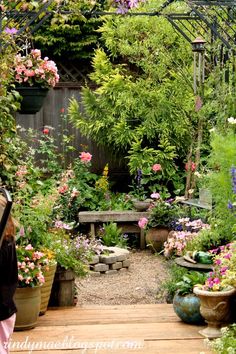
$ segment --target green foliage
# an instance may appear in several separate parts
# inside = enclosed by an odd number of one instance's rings
[[[221,329],[222,335],[221,337],[207,342],[207,343],[211,350],[218,354],[235,354],[236,352],[236,325],[235,323],[228,326],[229,327],[224,327]]]
[[[232,237],[232,228],[236,221],[234,213],[228,208],[228,203],[234,201],[234,193],[231,178],[231,171],[232,167],[236,166],[236,160],[235,156],[236,142],[235,135],[232,127],[228,128],[223,133],[213,132],[211,138],[211,143],[212,151],[208,162],[209,172],[206,177],[205,183],[206,187],[210,189],[213,197],[214,205],[213,211],[212,213],[213,221],[217,226],[218,233],[222,235],[224,234],[226,238]]]
[[[218,230],[217,224],[215,229],[213,225],[211,229],[205,229],[200,231],[197,236],[193,238],[194,239],[188,241],[185,250],[188,251],[207,251],[228,243],[233,239],[232,233],[225,233],[223,229],[223,224],[220,231],[220,227]]]
[[[168,274],[168,275],[167,279],[162,282],[160,288],[162,292],[166,294],[167,300],[168,302],[172,302],[176,291],[177,291],[178,287],[177,288],[177,283],[181,281],[183,276],[188,273],[188,272],[187,268],[181,267],[176,264],[176,263],[169,261]]]
[[[163,226],[168,228],[169,227],[170,227],[172,222],[180,216],[182,212],[180,207],[176,204],[172,203],[172,204],[163,200],[157,200],[151,210],[150,217],[149,215],[147,227],[150,228]]]
[[[122,230],[122,229],[117,227],[117,223],[111,222],[107,224],[103,224],[103,226],[100,230],[99,233],[99,237],[100,237],[103,244],[108,247],[115,246],[124,248],[127,247],[127,238],[123,235]]]
[[[184,275],[183,274],[182,280],[176,284],[177,288],[178,294],[182,295],[186,295],[192,293],[193,293],[193,287],[198,284],[204,284],[207,277],[208,276],[204,273],[199,272],[195,271],[191,271]]]
[[[41,50],[49,56],[60,61],[64,61],[68,58],[73,61],[79,62],[83,72],[88,67],[88,60],[90,60],[94,49],[97,45],[100,36],[97,30],[103,21],[98,17],[86,17],[82,15],[81,10],[90,10],[87,3],[80,1],[67,0],[63,2],[60,7],[60,11],[53,11],[53,16],[47,21],[35,32],[34,37],[35,46],[41,48]]]
[[[93,139],[99,144],[107,147],[121,158],[126,157],[131,173],[135,173],[137,169],[148,163],[163,163],[165,173],[163,185],[166,181],[173,179],[179,162],[185,158],[188,146],[192,138],[192,131],[196,121],[196,115],[193,110],[193,99],[190,75],[188,71],[192,55],[190,49],[186,51],[186,44],[176,33],[171,26],[164,18],[137,16],[138,17],[112,18],[108,17],[100,30],[107,50],[97,49],[93,59],[93,71],[90,77],[97,85],[94,91],[85,86],[82,91],[82,101],[81,105],[75,100],[71,100],[69,110],[70,118],[83,134]],[[172,189],[183,189],[179,177]]]

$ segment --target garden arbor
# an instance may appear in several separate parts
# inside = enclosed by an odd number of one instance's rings
[[[130,16],[164,16],[185,39],[190,43],[199,35],[203,37],[209,45],[217,41],[220,50],[221,56],[218,60],[226,59],[228,55],[229,51],[233,51],[236,43],[236,2],[232,0],[166,0],[158,9],[158,7],[149,12],[142,12],[142,10],[134,9],[127,14]],[[63,15],[73,12],[79,14],[79,10],[85,16],[115,15],[120,12],[115,10],[108,11],[108,6],[106,1],[102,0],[97,0],[94,5],[89,6],[88,0],[86,5],[86,1],[79,1],[72,10],[68,10],[69,1],[64,1],[48,0],[44,1],[40,0],[27,2],[23,1],[16,1],[12,2],[0,0],[0,31],[7,27],[16,27],[19,35],[28,29],[32,33],[36,31],[44,22],[56,13]],[[113,2],[117,6],[122,5],[124,9],[128,2],[123,0]]]

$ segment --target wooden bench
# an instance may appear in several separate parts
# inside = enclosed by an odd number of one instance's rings
[[[83,211],[78,213],[79,223],[90,223],[90,229],[91,235],[95,236],[95,228],[96,224],[110,222],[115,222],[119,224],[119,227],[121,227],[124,233],[127,232],[140,234],[140,249],[145,249],[145,237],[144,230],[139,228],[138,223],[139,219],[143,217],[148,217],[150,212],[140,212],[129,210],[124,211]]]

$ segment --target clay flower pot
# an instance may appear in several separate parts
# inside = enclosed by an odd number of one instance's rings
[[[205,319],[208,325],[209,326],[204,329],[198,332],[205,337],[210,338],[216,338],[221,336],[221,332],[220,330],[222,326],[226,324],[229,320],[230,314],[230,302],[231,298],[236,292],[235,288],[231,288],[227,290],[223,291],[209,291],[203,290],[198,287],[194,287],[193,291],[200,299],[201,304],[200,305],[200,313]]]
[[[154,227],[156,228],[151,228],[147,231],[146,236],[146,245],[154,252],[159,252],[163,249],[164,243],[167,239],[169,234],[169,229],[164,227]]]

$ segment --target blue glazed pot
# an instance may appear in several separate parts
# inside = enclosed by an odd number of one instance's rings
[[[173,299],[173,307],[175,312],[180,319],[185,322],[191,324],[200,324],[204,323],[204,319],[200,313],[200,301],[198,297],[194,294],[180,295],[176,293]]]

